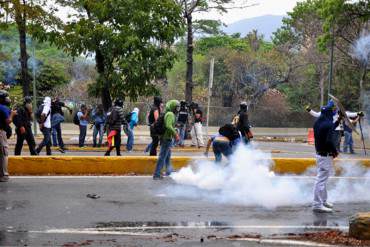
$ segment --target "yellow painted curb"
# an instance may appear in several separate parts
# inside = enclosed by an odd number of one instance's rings
[[[21,157],[12,155],[9,159],[9,171],[11,175],[88,175],[92,174],[97,175],[115,174],[118,175],[129,174],[148,175],[152,174],[155,168],[157,157],[143,156],[109,157],[77,156],[53,156],[49,157],[41,156],[27,156]],[[279,174],[302,174],[309,168],[315,166],[315,159],[311,158],[272,158],[273,162],[272,171]],[[177,170],[190,164],[193,159],[190,157],[172,157],[172,166]],[[336,163],[340,162],[346,164],[358,163],[370,168],[370,159],[337,159]]]

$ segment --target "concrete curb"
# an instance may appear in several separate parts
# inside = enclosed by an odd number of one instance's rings
[[[157,157],[141,156],[115,157],[70,156],[55,156],[49,157],[31,156],[17,157],[11,156],[9,159],[9,173],[12,175],[106,175],[110,174],[119,175],[131,174],[142,175],[151,175],[155,168]],[[311,158],[272,158],[274,163],[271,170],[279,174],[302,174],[309,168],[315,166],[315,159]],[[190,164],[194,160],[190,157],[183,157],[173,157],[172,162],[173,167],[177,170]],[[356,163],[361,164],[370,169],[370,159],[337,159],[336,163],[340,162],[346,164],[351,164]],[[197,158],[197,160],[202,159],[206,158]]]

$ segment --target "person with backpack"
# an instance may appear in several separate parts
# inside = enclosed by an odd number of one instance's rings
[[[8,165],[8,143],[7,139],[11,138],[11,129],[10,125],[13,120],[13,118],[17,113],[16,111],[12,111],[9,107],[11,102],[8,92],[4,90],[0,90],[0,182],[6,182],[9,180]]]
[[[120,150],[121,142],[121,127],[122,125],[126,125],[127,123],[125,119],[125,115],[123,109],[123,101],[120,99],[116,99],[114,103],[114,105],[108,113],[107,115],[106,126],[108,133],[108,149],[105,154],[105,156],[110,156],[110,152],[114,149],[115,146],[117,156],[121,156]]]
[[[218,134],[211,136],[211,137],[208,141],[205,153],[204,153],[208,158],[208,154],[211,144],[214,154],[216,163],[217,162],[218,163],[222,161],[222,155],[223,155],[228,158],[233,153],[234,149],[235,146],[240,142],[241,138],[240,134],[237,129],[233,124],[226,124],[220,128],[218,132]]]
[[[152,156],[156,156],[157,154],[157,149],[159,142],[159,137],[158,135],[154,133],[153,128],[154,123],[156,122],[161,114],[161,110],[162,98],[158,96],[154,96],[154,101],[149,113],[148,118],[148,123],[150,127],[150,135],[152,139],[152,141],[150,145],[150,151],[149,155]]]
[[[31,126],[32,124],[32,118],[33,113],[32,106],[32,100],[30,96],[26,96],[21,106],[17,108],[17,114],[12,121],[16,128],[15,130],[17,137],[14,154],[17,156],[21,154],[22,149],[24,140],[28,143],[29,149],[31,155],[37,155],[35,148],[36,145],[34,137]]]
[[[93,125],[93,147],[101,147],[103,139],[104,131],[104,125],[106,121],[106,115],[102,104],[100,104],[92,111]],[[99,141],[97,145],[97,136],[99,133]]]
[[[38,109],[36,115],[40,130],[41,131],[43,135],[43,139],[41,143],[39,145],[36,150],[36,153],[39,154],[43,148],[44,147],[46,147],[46,153],[47,155],[51,155],[51,98],[49,97],[45,97],[43,103]]]
[[[176,144],[181,147],[184,147],[184,144],[186,132],[186,127],[188,123],[189,113],[187,107],[187,105],[185,101],[181,101],[180,104],[180,109],[178,115],[177,122],[177,126],[179,131],[179,135],[180,139],[179,140]]]
[[[87,127],[89,123],[88,118],[89,120],[89,111],[86,105],[82,104],[80,110],[81,111],[78,111],[76,115],[77,115],[79,126],[80,133],[79,136],[79,148],[84,147],[85,140],[87,131]]]
[[[58,149],[61,153],[65,153],[65,148],[63,140],[62,135],[61,123],[65,121],[64,114],[63,110],[62,109],[63,107],[68,109],[71,115],[72,113],[72,109],[65,104],[64,102],[60,101],[59,97],[57,97],[52,101],[51,106],[51,116],[52,136],[53,146],[59,146],[59,149]]]
[[[251,140],[253,137],[250,130],[250,124],[248,114],[248,107],[247,103],[243,101],[243,102],[240,103],[240,109],[237,115],[233,120],[233,122],[236,126],[239,132],[241,133],[244,144],[249,144]]]
[[[164,166],[166,167],[166,175],[168,176],[172,173],[171,156],[171,148],[173,144],[173,139],[178,142],[179,136],[175,128],[176,116],[179,110],[180,106],[180,102],[177,100],[169,100],[166,105],[165,114],[159,117],[157,121],[153,125],[153,129],[154,133],[161,137],[161,144],[159,156],[157,162],[155,171],[153,177],[154,180],[158,180],[163,178],[161,175],[161,171]]]
[[[133,131],[135,126],[137,126],[139,119],[139,109],[135,107],[133,110],[133,111],[126,115],[126,120],[127,124],[124,129],[124,131],[128,137],[126,147],[127,151],[131,152],[133,148],[134,142],[134,133]]]

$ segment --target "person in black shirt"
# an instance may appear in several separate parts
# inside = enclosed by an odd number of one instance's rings
[[[65,103],[60,101],[61,100],[57,97],[52,101],[51,108],[51,116],[52,134],[53,146],[59,146],[59,151],[63,153],[65,152],[65,148],[63,140],[62,135],[61,123],[64,122],[64,114],[62,108],[67,108],[70,112],[72,115],[72,109],[68,107]]]
[[[250,129],[250,125],[248,115],[248,106],[246,102],[241,102],[240,105],[240,109],[238,113],[237,130],[241,133],[243,142],[247,145],[250,141],[249,136],[248,138],[248,133]]]
[[[15,131],[17,135],[17,140],[14,154],[17,155],[21,155],[24,139],[27,143],[29,147],[30,153],[32,155],[37,155],[35,149],[36,144],[35,141],[34,136],[32,132],[31,123],[33,118],[32,115],[33,114],[32,107],[32,101],[31,97],[27,96],[24,99],[23,105],[17,109],[17,115],[14,117],[13,122],[16,128]]]
[[[150,133],[152,140],[151,144],[149,144],[150,150],[150,156],[156,156],[157,154],[157,149],[159,142],[159,136],[154,133],[153,126],[154,124],[158,119],[161,113],[161,110],[162,98],[158,96],[154,96],[154,101],[148,116],[148,123],[150,127]]]
[[[327,201],[327,190],[326,188],[328,179],[330,175],[333,171],[333,159],[337,157],[339,150],[336,149],[334,134],[335,130],[342,118],[341,114],[337,121],[333,124],[333,117],[334,113],[332,108],[328,106],[321,108],[321,115],[316,121],[313,128],[314,132],[316,154],[317,174],[316,181],[314,189],[314,194],[313,211],[323,213],[329,213],[333,211],[332,209],[333,205]]]
[[[178,143],[176,144],[182,147],[184,146],[185,137],[186,131],[186,126],[188,123],[189,111],[188,113],[187,105],[185,101],[181,101],[180,104],[180,109],[178,114],[177,125],[177,126],[179,130],[179,136],[180,138]]]

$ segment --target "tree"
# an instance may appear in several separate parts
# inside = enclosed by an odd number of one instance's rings
[[[182,10],[183,16],[186,22],[187,32],[187,52],[186,61],[187,65],[186,72],[185,99],[188,103],[192,101],[192,91],[194,86],[193,81],[193,62],[194,40],[193,35],[196,29],[201,32],[212,33],[219,33],[217,26],[221,25],[218,21],[210,20],[201,20],[193,21],[193,14],[197,12],[206,12],[212,10],[216,10],[224,14],[234,4],[235,0],[176,0]],[[240,6],[237,8],[245,7],[247,6]]]
[[[48,38],[62,47],[74,57],[84,54],[90,54],[94,57],[99,78],[96,83],[89,88],[91,93],[101,97],[104,107],[107,111],[112,102],[112,97],[130,98],[134,100],[141,95],[150,95],[156,93],[155,80],[163,77],[167,69],[172,67],[174,59],[174,52],[169,48],[173,43],[183,32],[183,22],[179,6],[172,0],[64,0],[57,0],[60,4],[71,7],[79,11],[74,20],[67,23],[60,34],[52,33]]]
[[[28,61],[29,57],[27,53],[27,34],[29,26],[31,30],[41,25],[45,25],[52,22],[57,19],[52,15],[55,9],[48,7],[48,12],[44,8],[48,2],[45,0],[35,0],[31,1],[25,0],[0,0],[0,6],[4,11],[6,13],[0,15],[5,15],[5,21],[1,26],[6,29],[10,24],[14,22],[17,26],[19,37],[20,56],[19,61],[21,65],[21,80],[23,92],[23,95],[26,96],[30,94],[30,84],[31,78],[28,71]]]

